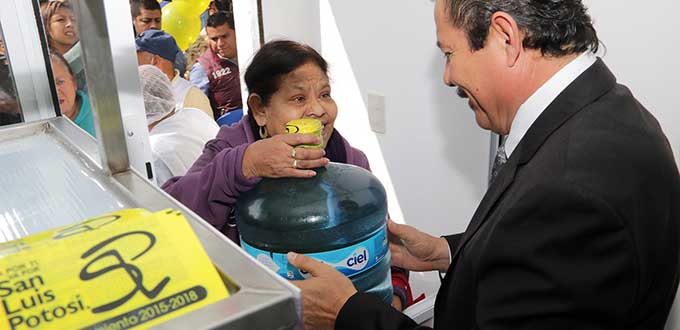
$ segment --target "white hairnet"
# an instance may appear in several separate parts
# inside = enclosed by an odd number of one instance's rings
[[[166,75],[159,69],[152,65],[143,65],[139,67],[139,72],[146,113],[147,126],[159,120],[173,110],[175,106],[175,101],[170,81]]]

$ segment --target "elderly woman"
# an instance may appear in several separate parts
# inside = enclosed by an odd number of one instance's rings
[[[85,74],[81,54],[81,49],[79,41],[79,33],[76,18],[72,8],[66,0],[50,0],[41,4],[41,10],[42,18],[49,45],[52,51],[57,53],[66,59],[75,75],[78,87],[82,92],[87,90]]]
[[[333,126],[337,115],[337,106],[331,95],[331,88],[327,74],[328,68],[326,61],[311,47],[291,41],[280,40],[266,43],[254,57],[245,74],[245,80],[249,93],[247,102],[250,113],[235,125],[221,128],[216,138],[207,144],[203,153],[185,176],[171,179],[163,187],[167,192],[193,210],[235,242],[239,242],[238,234],[232,214],[232,210],[240,194],[251,189],[262,177],[290,177],[309,178],[317,173],[311,169],[327,165],[329,161],[351,164],[370,169],[366,156],[347,142]],[[310,135],[284,134],[287,121],[301,118],[314,118],[320,120],[323,126],[322,134],[324,149],[307,149],[295,146],[303,144],[318,144],[318,138]],[[393,271],[393,282],[396,296],[395,305],[404,306],[411,300],[404,272]]]
[[[172,177],[186,174],[187,170],[201,154],[205,143],[216,136],[219,128],[210,115],[196,108],[184,108],[176,109],[171,83],[167,76],[159,69],[152,65],[143,65],[139,67],[140,80],[143,94],[156,180],[160,186]]]
[[[94,122],[89,99],[86,93],[77,89],[77,86],[74,74],[66,60],[62,56],[57,53],[53,52],[50,56],[56,89],[61,113],[92,136],[96,137]]]

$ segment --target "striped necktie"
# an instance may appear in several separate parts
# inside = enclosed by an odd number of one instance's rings
[[[502,167],[507,161],[507,156],[505,150],[505,142],[508,136],[501,137],[501,142],[497,150],[493,165],[492,167],[491,176],[489,180],[489,184],[491,184],[497,176],[499,172]]]

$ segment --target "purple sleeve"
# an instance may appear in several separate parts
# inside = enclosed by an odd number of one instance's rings
[[[347,163],[353,165],[361,167],[369,171],[371,171],[369,163],[367,158],[365,154],[360,150],[352,147],[345,141],[347,153]]]
[[[234,147],[228,146],[224,140],[216,139],[208,142],[205,147],[203,153],[184,176],[172,178],[163,185],[163,189],[179,201],[192,210],[219,230],[222,228],[239,194],[252,188],[261,179],[257,178],[244,178],[242,171],[242,165],[243,155],[246,149],[251,144],[245,143]]]

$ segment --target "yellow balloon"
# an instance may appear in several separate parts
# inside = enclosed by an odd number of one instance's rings
[[[185,2],[191,4],[192,9],[193,13],[197,15],[201,15],[208,7],[211,1],[212,0],[175,0],[172,2]]]
[[[199,34],[201,27],[200,16],[194,13],[194,6],[192,3],[185,1],[173,1],[162,8],[162,30],[163,30],[174,37],[179,47],[184,51],[195,41]]]

